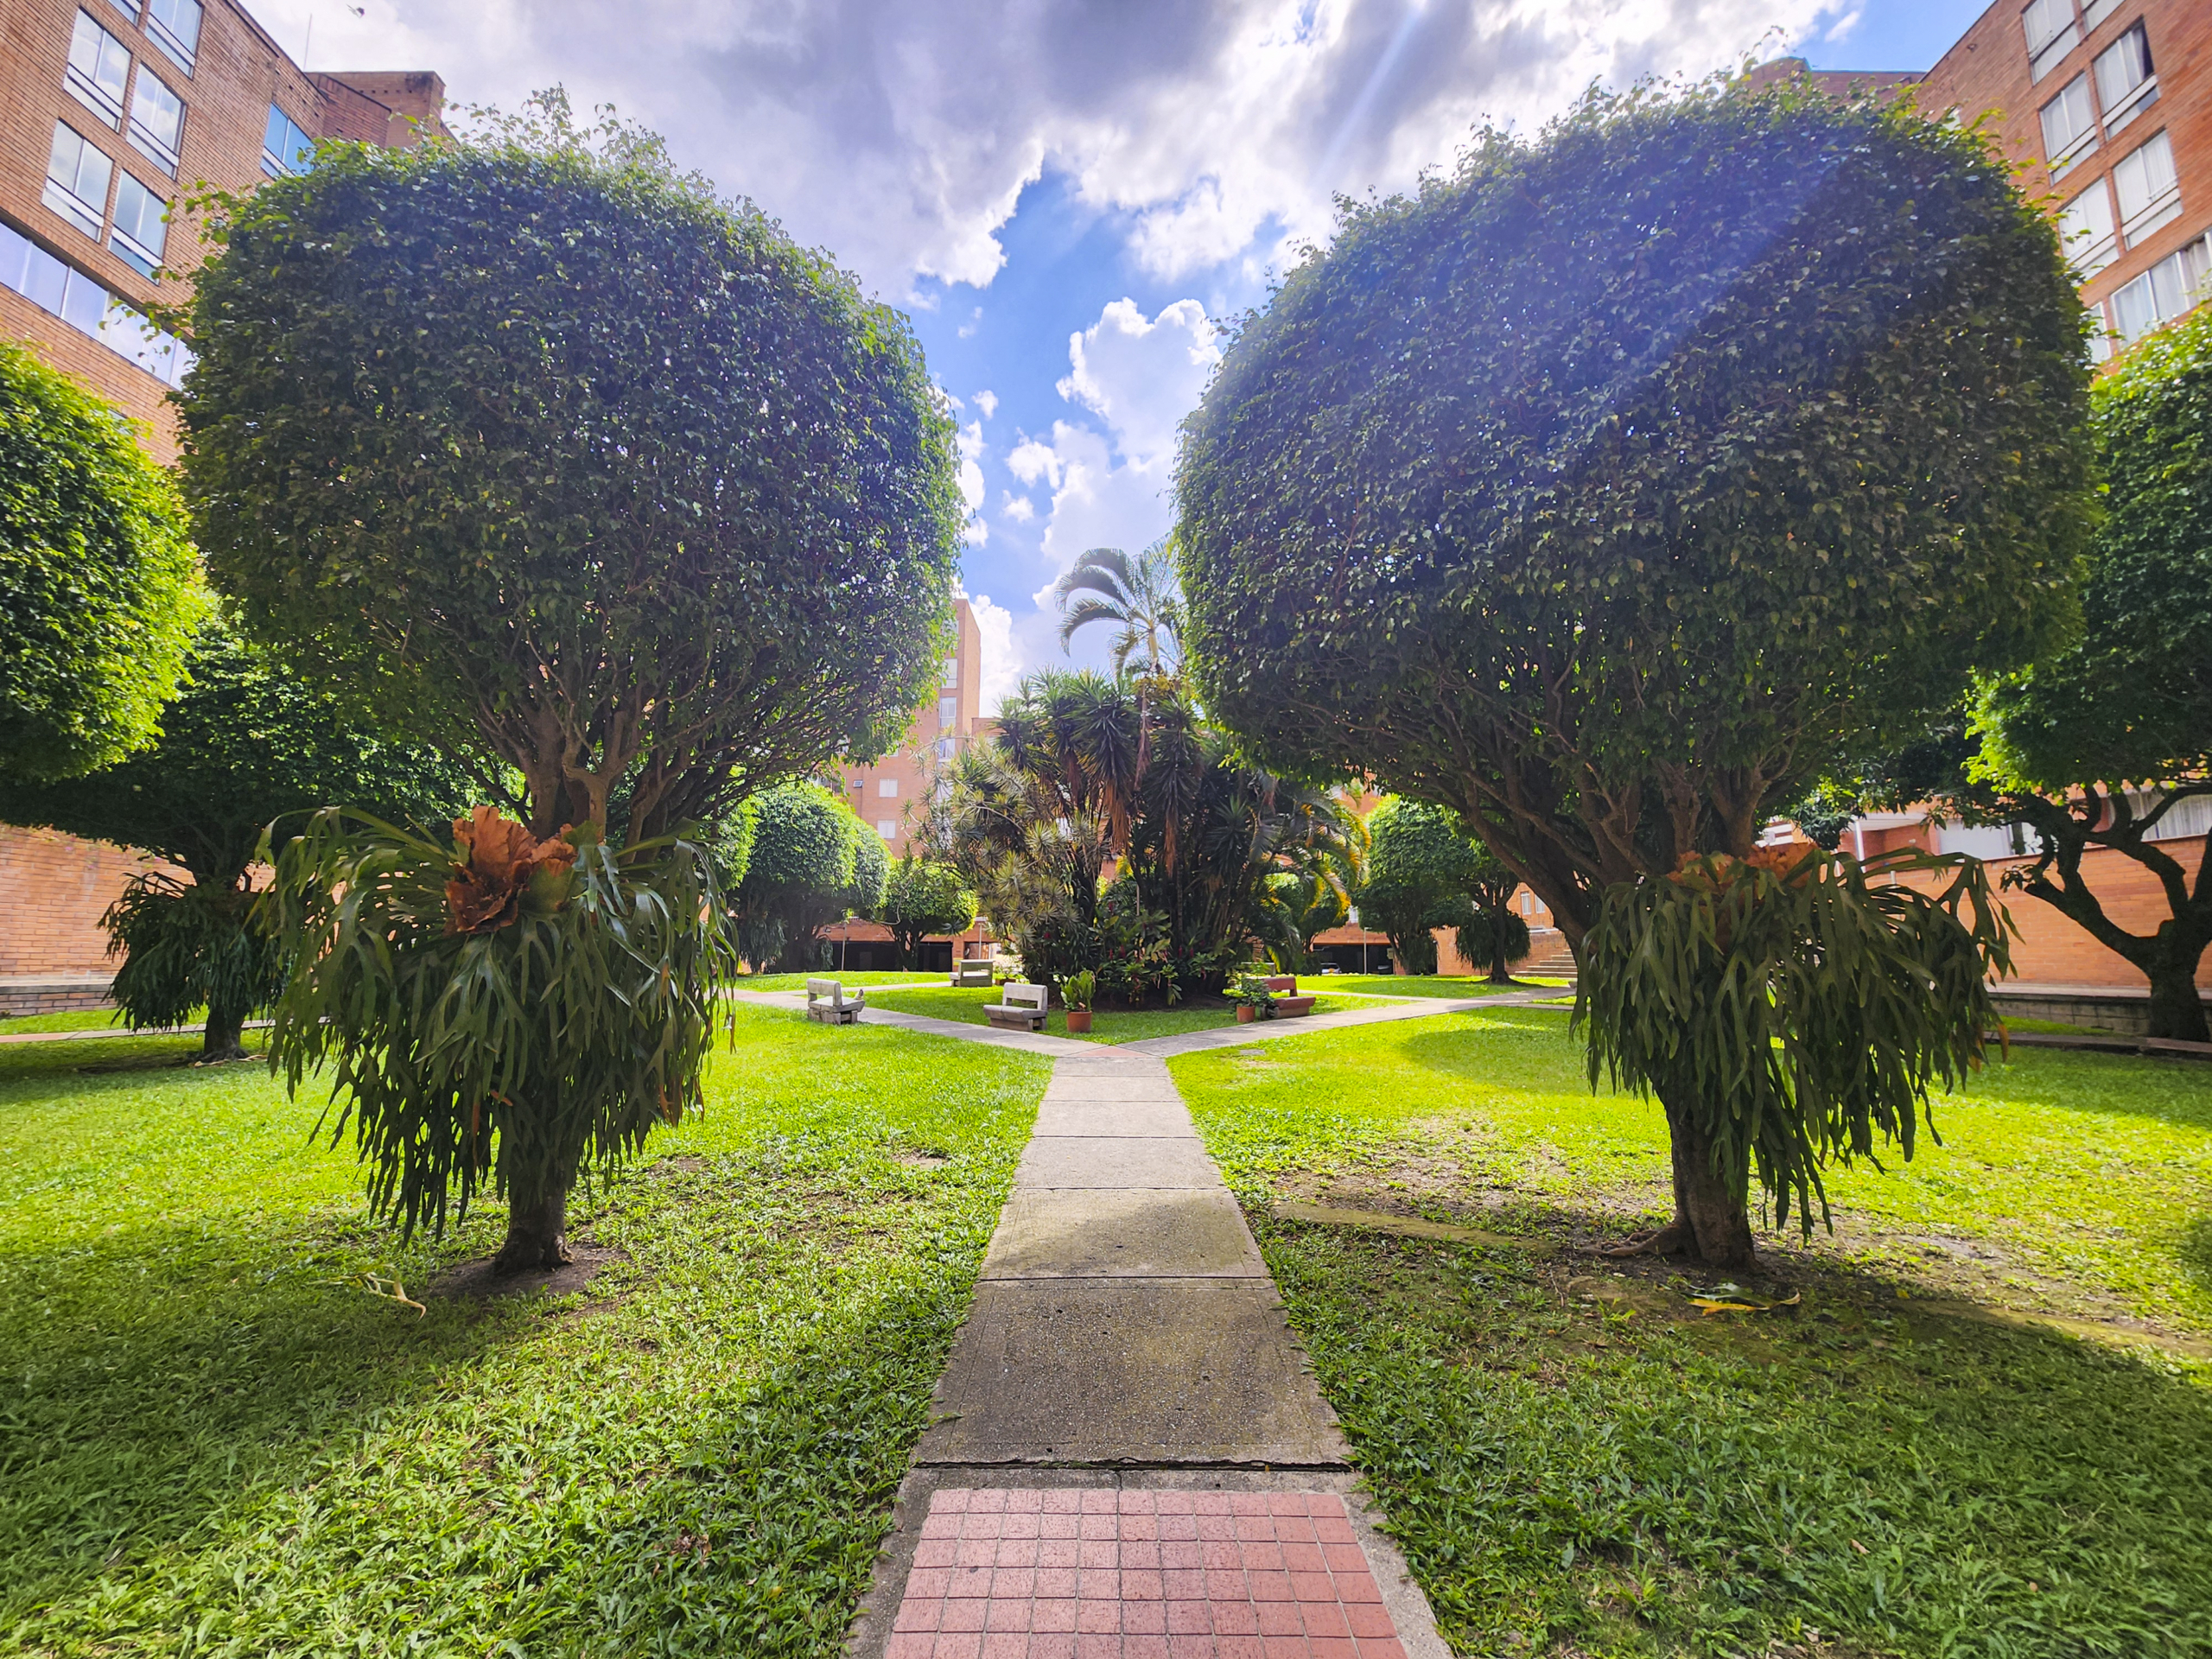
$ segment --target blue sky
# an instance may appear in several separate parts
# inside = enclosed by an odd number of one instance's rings
[[[1751,55],[1802,54],[1815,67],[1920,70],[1932,64],[1983,8],[1958,0],[493,0],[464,8],[437,1],[248,0],[257,16],[296,57],[314,35],[309,67],[436,68],[456,101],[513,105],[534,88],[561,83],[581,106],[606,102],[666,134],[679,161],[754,201],[909,313],[962,429],[963,475],[972,508],[964,579],[986,627],[987,701],[1023,669],[1060,659],[1044,590],[1085,546],[1140,545],[1166,531],[1174,425],[1202,391],[1220,321],[1264,299],[1269,276],[1303,241],[1326,238],[1333,194],[1398,189],[1441,163],[1484,117],[1531,130],[1593,80],[1620,86],[1644,74],[1700,74]]]

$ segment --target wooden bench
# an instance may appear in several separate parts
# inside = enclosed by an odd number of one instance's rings
[[[1265,987],[1270,995],[1270,1007],[1278,1017],[1296,1017],[1311,1014],[1317,999],[1313,994],[1298,994],[1295,976],[1269,976],[1265,981]]]
[[[1001,1002],[983,1005],[988,1023],[996,1027],[1040,1032],[1046,1023],[1048,993],[1046,986],[1014,981],[1002,988]]]
[[[855,1023],[865,1004],[865,988],[854,988],[849,991],[837,980],[810,977],[806,982],[807,1018],[829,1024]]]
[[[950,985],[957,988],[988,988],[993,983],[993,965],[989,958],[974,958],[956,961],[951,970]]]

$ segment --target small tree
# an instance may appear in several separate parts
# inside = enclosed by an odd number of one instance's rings
[[[1193,664],[1208,706],[1271,763],[1324,775],[1361,772],[1410,798],[1445,804],[1541,897],[1579,951],[1608,907],[1695,857],[1751,855],[1765,817],[1841,757],[1904,741],[1983,671],[2028,660],[2063,615],[2089,521],[2080,432],[2088,390],[2080,307],[2050,223],[2018,195],[1981,136],[1925,122],[1904,107],[1713,88],[1592,99],[1531,144],[1491,131],[1414,197],[1348,206],[1333,245],[1313,253],[1240,333],[1186,430],[1176,482]],[[1679,1073],[1656,1078],[1675,1147],[1676,1224],[1654,1242],[1730,1266],[1747,1260],[1749,1079],[1763,1054],[1704,1076],[1725,1099],[1684,1097]],[[1792,1046],[1788,1110],[1833,1099],[1853,1120],[1844,1147],[1883,1114],[1824,1069],[1857,1065],[1872,1031],[1829,1051]],[[1916,1001],[1920,1053],[1978,1041],[1986,1003],[1966,993]],[[1698,1048],[1723,1009],[1678,1001],[1676,1042]],[[1884,1113],[1917,1110],[1909,1071],[1878,1078]],[[1904,944],[1951,938],[1949,913],[1900,925]],[[1624,1005],[1595,987],[1593,1039]]]
[[[957,871],[944,864],[918,859],[910,854],[891,866],[880,900],[873,909],[874,917],[891,930],[898,946],[900,966],[911,969],[918,963],[920,945],[930,934],[960,934],[973,924],[976,914],[976,893],[963,884]]]
[[[772,964],[804,968],[821,967],[823,948],[817,937],[824,926],[875,907],[884,892],[888,862],[881,841],[837,795],[811,782],[780,785],[754,798],[750,864],[732,893],[740,952],[759,969]]]
[[[1433,974],[1438,962],[1433,929],[1464,924],[1471,914],[1472,887],[1479,868],[1479,852],[1449,809],[1392,798],[1377,805],[1368,819],[1371,842],[1366,880],[1357,898],[1363,918],[1389,937],[1393,954],[1409,974]]]
[[[1512,984],[1510,963],[1528,955],[1532,938],[1525,918],[1513,910],[1510,902],[1521,885],[1518,874],[1478,842],[1467,885],[1473,915],[1458,925],[1456,943],[1461,956],[1471,963],[1488,963],[1488,980],[1496,984]]]
[[[2151,1034],[2184,1040],[2212,1040],[2196,976],[2212,939],[2212,857],[2201,857],[2194,873],[2158,841],[2160,830],[2187,801],[2212,798],[2212,308],[2205,308],[2138,346],[2094,390],[2092,425],[2107,484],[2108,511],[2090,556],[2081,637],[2065,650],[1990,688],[1977,719],[1981,741],[1967,810],[1985,821],[2024,821],[2036,835],[2038,861],[2007,878],[2021,890],[2056,908],[2149,978]],[[2089,848],[2107,849],[2139,864],[2156,879],[2167,913],[2145,931],[2131,931],[2093,892],[2082,862]]]
[[[1171,541],[1164,539],[1148,546],[1133,558],[1120,548],[1102,547],[1087,550],[1054,584],[1053,593],[1062,612],[1058,636],[1065,650],[1079,630],[1094,623],[1109,625],[1116,630],[1112,649],[1113,669],[1120,675],[1135,661],[1141,672],[1157,677],[1176,671],[1180,664],[1183,607],[1179,567]]]
[[[187,480],[211,572],[253,630],[315,679],[354,689],[435,748],[474,760],[487,792],[510,793],[522,823],[471,817],[447,845],[349,816],[320,819],[311,845],[280,861],[272,905],[302,973],[283,1004],[271,1054],[294,1083],[335,1043],[343,1078],[382,1078],[350,1096],[374,1197],[415,1221],[445,1217],[446,1185],[485,1160],[511,1201],[503,1270],[564,1261],[565,1195],[579,1168],[627,1154],[647,1123],[696,1101],[708,976],[728,969],[702,849],[677,832],[778,780],[890,746],[943,662],[961,516],[950,426],[905,321],[750,207],[720,205],[702,180],[677,176],[657,139],[626,128],[575,130],[557,95],[470,143],[323,146],[312,172],[219,201],[220,247],[196,278],[190,328],[200,360],[183,396]],[[533,897],[486,931],[454,910],[450,945],[429,895],[444,880]],[[563,863],[573,881],[515,876]],[[327,907],[327,881],[363,898]]]
[[[175,1026],[204,1006],[203,1059],[237,1058],[243,1020],[270,1005],[283,985],[284,962],[266,931],[251,922],[250,867],[264,834],[278,820],[280,845],[311,810],[340,802],[367,803],[385,817],[435,823],[467,800],[467,775],[433,755],[365,728],[333,696],[299,680],[218,623],[204,627],[193,651],[183,690],[162,713],[163,733],[155,745],[114,766],[64,783],[13,786],[0,796],[0,818],[157,854],[190,873],[189,884],[156,872],[135,877],[103,919],[120,963],[113,996],[134,1025]]]
[[[189,641],[207,607],[175,484],[115,410],[17,345],[0,341],[0,781],[67,778],[114,764],[155,739],[161,708],[175,693]]]

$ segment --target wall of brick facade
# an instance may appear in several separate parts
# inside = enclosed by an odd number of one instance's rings
[[[1986,119],[2006,153],[2020,164],[2023,190],[2053,213],[2089,188],[2101,188],[2114,164],[2163,131],[2171,144],[2181,197],[2180,218],[2152,232],[2084,285],[2082,296],[2093,306],[2212,227],[2212,6],[2201,0],[2131,0],[2082,28],[2087,14],[2076,10],[2081,41],[2033,78],[2018,0],[1996,0],[1917,85],[1918,105],[1933,116],[1956,112],[1962,120]],[[2106,130],[2092,73],[2089,89],[2099,116],[2097,147],[2053,183],[2039,111],[2138,22],[2145,28],[2158,80],[2158,100],[2113,132]]]
[[[927,701],[917,710],[899,747],[871,766],[846,767],[830,779],[866,825],[890,830],[884,837],[887,853],[894,861],[909,850],[911,834],[945,762],[938,757],[938,744],[949,740],[958,749],[975,741],[982,730],[980,630],[967,600],[957,601],[956,645],[950,684],[934,685]],[[948,719],[941,705],[948,699],[952,706]]]
[[[84,841],[50,831],[0,828],[0,895],[5,895],[6,919],[0,926],[0,979],[48,976],[104,975],[112,971],[99,918],[131,876],[149,868],[165,871],[188,881],[188,875],[175,867],[111,845]]]

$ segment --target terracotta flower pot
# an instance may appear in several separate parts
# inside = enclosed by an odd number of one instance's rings
[[[1088,1009],[1077,1010],[1068,1010],[1066,1014],[1066,1028],[1071,1033],[1087,1033],[1092,1029],[1092,1011]]]
[[[1252,1023],[1256,1020],[1258,1010],[1255,1007],[1249,1005],[1240,1005],[1236,1009],[1236,1020],[1238,1023]]]

